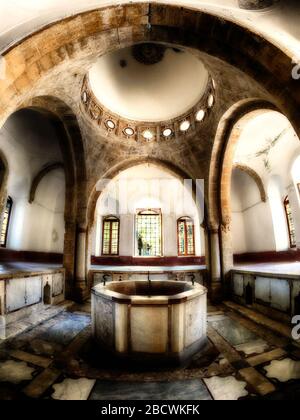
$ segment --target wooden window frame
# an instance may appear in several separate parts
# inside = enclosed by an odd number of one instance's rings
[[[8,216],[7,221],[6,231],[5,234],[4,242],[5,243],[1,244],[1,248],[6,248],[7,244],[8,234],[10,223],[11,216],[13,204],[13,199],[9,196],[8,195],[5,205],[4,211],[5,213],[8,202],[10,203],[9,208]],[[1,226],[1,231],[2,229],[2,224]]]
[[[119,256],[119,252],[120,234],[120,220],[117,216],[111,215],[103,217],[102,224],[102,240],[101,255],[104,256]],[[117,249],[117,253],[113,253],[111,252],[112,244],[112,223],[117,221],[118,225],[118,232]],[[110,228],[109,247],[109,253],[104,253],[104,227],[106,222],[110,222]],[[113,220],[108,220],[111,219]]]
[[[183,216],[178,219],[177,220],[177,244],[178,256],[181,257],[186,257],[190,256],[192,257],[196,255],[195,252],[195,229],[194,222],[192,218],[188,216]],[[189,219],[192,223],[193,246],[193,254],[188,254],[188,247],[187,232],[187,228],[186,219]],[[181,223],[184,222],[185,247],[184,253],[180,253],[179,228],[179,224]]]
[[[163,257],[163,223],[162,212],[161,208],[138,208],[140,209],[136,209],[135,222],[134,237],[135,235],[135,256],[138,258],[159,258]],[[136,237],[137,229],[137,217],[142,214],[140,213],[145,213],[148,212],[152,212],[157,214],[150,214],[150,216],[159,216],[160,218],[160,255],[152,256],[142,256],[138,255],[138,250]],[[146,215],[148,214],[143,214]]]
[[[290,207],[290,203],[288,195],[284,198],[284,200],[283,202],[286,219],[288,229],[288,233],[289,237],[290,248],[296,248],[297,245],[292,242],[292,234],[289,217],[288,216],[287,206],[289,205]],[[294,233],[295,235],[295,232]]]

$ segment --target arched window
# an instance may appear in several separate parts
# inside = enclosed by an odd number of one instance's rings
[[[292,215],[291,208],[288,195],[286,196],[284,200],[284,206],[287,222],[288,229],[289,235],[290,246],[291,248],[295,248],[296,246],[296,240],[294,223]]]
[[[13,202],[12,197],[8,196],[3,214],[2,219],[1,231],[0,246],[2,247],[6,247],[10,219],[12,208]]]
[[[114,216],[108,216],[103,219],[102,242],[102,255],[119,255],[119,236],[120,222],[118,218]]]
[[[193,220],[189,217],[182,217],[177,221],[178,255],[181,256],[191,256],[195,255],[195,250],[194,229],[194,225]]]
[[[154,257],[161,256],[162,252],[161,251],[162,247],[161,245],[162,241],[161,236],[162,236],[161,221],[161,209],[145,209],[143,210],[138,210],[136,217],[136,247],[138,256]]]

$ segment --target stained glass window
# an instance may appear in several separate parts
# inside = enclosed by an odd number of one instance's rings
[[[8,232],[10,218],[13,202],[12,198],[8,196],[7,200],[3,215],[1,229],[0,247],[6,247]]]
[[[102,245],[102,255],[119,255],[119,232],[120,222],[118,218],[114,216],[108,216],[103,219]]]
[[[161,237],[161,209],[150,210],[141,210],[137,212],[136,219],[136,231],[137,253],[140,256],[152,257],[161,256],[162,252],[161,251],[162,246],[161,245],[162,242]]]
[[[288,195],[287,195],[284,201],[284,205],[287,221],[289,236],[290,243],[290,247],[292,248],[296,247],[296,239],[294,222],[293,220],[291,208]]]
[[[177,220],[177,225],[178,247],[178,256],[190,256],[195,255],[194,231],[194,226],[193,221],[190,217],[183,217]]]

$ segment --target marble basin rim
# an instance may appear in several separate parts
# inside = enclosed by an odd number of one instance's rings
[[[185,281],[163,280],[151,280],[151,285],[149,285],[148,281],[140,280],[135,281],[129,280],[121,281],[110,282],[105,285],[99,284],[92,289],[92,294],[111,300],[123,302],[131,302],[137,304],[140,302],[143,304],[163,304],[174,301],[174,302],[185,301],[190,299],[207,293],[207,289],[203,286],[197,283],[193,284]]]
[[[199,352],[207,343],[207,289],[196,282],[193,286],[191,282],[168,280],[152,280],[150,286],[148,281],[142,280],[126,280],[97,285],[92,290],[92,324],[93,334],[96,345],[124,360],[142,364],[150,364],[157,367],[182,364],[188,361],[194,354]]]

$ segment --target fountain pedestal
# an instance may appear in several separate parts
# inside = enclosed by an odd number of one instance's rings
[[[140,362],[153,362],[157,364],[174,364],[183,363],[196,353],[206,344],[207,308],[207,289],[198,284],[192,285],[186,282],[172,281],[152,281],[150,289],[147,281],[124,281],[122,282],[112,282],[105,285],[98,285],[92,289],[92,321],[94,338],[98,345],[119,357]]]

